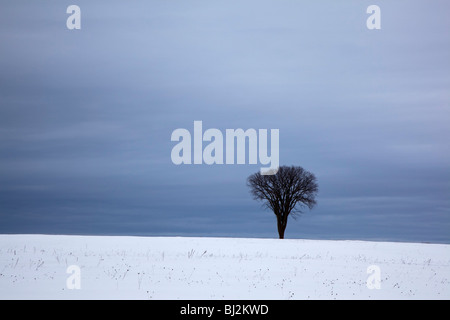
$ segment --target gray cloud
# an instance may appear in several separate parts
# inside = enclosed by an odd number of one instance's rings
[[[194,1],[136,2],[113,1],[107,4],[77,1],[82,10],[82,30],[70,31],[65,28],[67,3],[15,1],[2,4],[0,21],[0,70],[0,232],[86,233],[248,236],[272,236],[276,234],[272,214],[252,200],[245,185],[245,177],[258,170],[260,166],[174,166],[170,160],[170,133],[177,128],[186,128],[192,132],[194,120],[203,120],[204,128],[280,128],[280,159],[282,164],[302,166],[318,175],[320,189],[317,208],[288,226],[287,235],[294,237],[373,239],[449,242],[449,156],[449,50],[447,2],[437,1],[430,5],[419,2],[379,2],[382,12],[382,30],[370,31],[365,28],[367,2],[353,1],[334,3],[256,1],[207,3]]]

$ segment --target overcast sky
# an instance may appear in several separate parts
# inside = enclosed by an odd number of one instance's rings
[[[199,1],[19,1],[0,1],[0,233],[15,233],[161,235],[202,236],[277,237],[275,216],[252,199],[246,184],[247,177],[258,171],[261,165],[173,165],[170,155],[174,144],[170,138],[174,129],[186,127],[192,134],[194,120],[202,120],[204,129],[280,129],[280,165],[298,165],[315,174],[319,182],[318,206],[298,219],[289,221],[285,238],[344,239],[368,239],[402,241],[450,242],[450,34],[449,5],[447,1],[289,1],[285,0]],[[81,30],[68,30],[66,8],[75,3],[81,8]],[[368,30],[366,8],[375,3],[381,8],[381,30]]]

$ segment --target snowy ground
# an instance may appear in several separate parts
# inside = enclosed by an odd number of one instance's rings
[[[0,235],[0,299],[334,299],[450,299],[450,245],[435,244],[374,242],[360,241],[338,241],[213,238],[80,236],[15,235]]]

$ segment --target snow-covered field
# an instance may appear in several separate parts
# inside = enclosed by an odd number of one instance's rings
[[[24,235],[0,235],[0,299],[335,299],[450,299],[450,245],[436,244],[353,241],[298,240],[219,238],[87,236]]]

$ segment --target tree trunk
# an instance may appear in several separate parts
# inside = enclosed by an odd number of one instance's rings
[[[286,226],[287,225],[283,223],[279,217],[277,217],[277,224],[279,236],[279,239],[284,239],[284,235]]]

